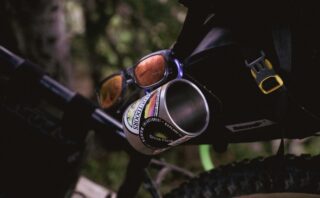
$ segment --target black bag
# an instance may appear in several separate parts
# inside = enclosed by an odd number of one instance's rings
[[[307,4],[292,1],[265,7],[261,6],[257,10],[253,7],[245,8],[241,6],[227,11],[226,7],[221,6],[221,11],[216,6],[215,15],[207,23],[211,25],[210,29],[206,35],[185,61],[185,71],[211,91],[220,102],[211,104],[212,120],[210,129],[202,136],[202,140],[209,140],[219,142],[223,139],[229,142],[268,140],[281,137],[292,138],[302,138],[313,134],[320,130],[320,95],[315,93],[320,85],[318,78],[320,62],[320,49],[319,29],[316,21],[320,15],[314,2]],[[252,48],[256,50],[263,50],[268,58],[273,64],[275,70],[282,78],[288,91],[286,97],[282,97],[283,93],[265,95],[261,92],[244,61],[246,57],[244,50]],[[206,93],[207,98],[213,98],[211,94]]]

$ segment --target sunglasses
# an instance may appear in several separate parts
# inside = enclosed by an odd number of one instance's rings
[[[180,62],[173,56],[171,50],[162,50],[150,54],[142,58],[133,66],[116,74],[111,75],[102,81],[99,85],[97,89],[97,93],[98,101],[101,107],[105,109],[108,109],[115,106],[120,103],[123,103],[127,91],[129,86],[137,87],[144,90],[148,92],[171,80],[175,78],[182,78],[183,74],[182,66]]]

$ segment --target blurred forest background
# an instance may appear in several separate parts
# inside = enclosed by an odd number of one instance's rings
[[[93,96],[93,88],[102,78],[117,70],[131,65],[141,57],[153,51],[170,47],[175,40],[178,34],[185,16],[185,8],[176,1],[160,0],[151,1],[146,0],[32,0],[4,0],[0,8],[1,38],[2,45],[44,67],[46,71],[61,82],[89,97]]]
[[[118,70],[130,66],[141,57],[151,52],[170,47],[177,38],[186,14],[186,9],[175,0],[3,0],[0,9],[0,44],[14,52],[39,64],[52,76],[69,87],[94,100],[94,88],[100,80]],[[124,174],[128,156],[124,153],[110,153],[95,144],[83,168],[83,173],[94,181],[116,191]],[[214,161],[216,165],[251,157],[274,154],[277,150],[279,141],[274,142],[231,145],[227,152],[223,154],[214,153]],[[197,173],[202,171],[196,146],[185,146],[166,153],[160,156],[168,161],[187,168]],[[318,153],[317,144],[320,140],[301,140],[287,142],[288,152],[299,154],[307,152],[312,153]]]

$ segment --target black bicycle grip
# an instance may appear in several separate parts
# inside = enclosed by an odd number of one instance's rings
[[[19,99],[19,103],[25,100],[38,100],[39,98],[43,98],[49,102],[57,106],[64,111],[64,116],[69,122],[68,127],[72,124],[81,126],[92,129],[99,129],[100,131],[103,129],[116,130],[121,130],[122,126],[120,122],[105,113],[88,100],[80,95],[70,90],[49,76],[38,66],[14,54],[1,46],[0,47],[0,70],[2,75],[6,75],[9,79],[8,88],[9,93],[13,99]],[[85,134],[77,134],[76,133],[70,135],[77,138],[82,138]],[[118,134],[124,137],[124,135],[119,132]]]

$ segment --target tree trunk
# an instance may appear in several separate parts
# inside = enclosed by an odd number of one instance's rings
[[[8,16],[5,18],[10,21],[14,42],[18,45],[17,48],[22,55],[33,61],[43,67],[43,69],[56,79],[72,87],[72,69],[70,59],[70,45],[66,29],[64,9],[64,0],[4,0],[4,2]]]
[[[106,33],[106,28],[108,25],[111,18],[115,13],[115,11],[118,1],[114,0],[82,0],[82,4],[84,9],[85,23],[85,27],[86,45],[88,52],[89,58],[91,65],[90,67],[91,71],[91,76],[95,86],[97,86],[101,79],[101,65],[104,61],[104,57],[98,54],[96,50],[96,46],[101,40],[103,38],[102,40],[108,39]],[[117,54],[119,52],[115,51],[113,52]]]

